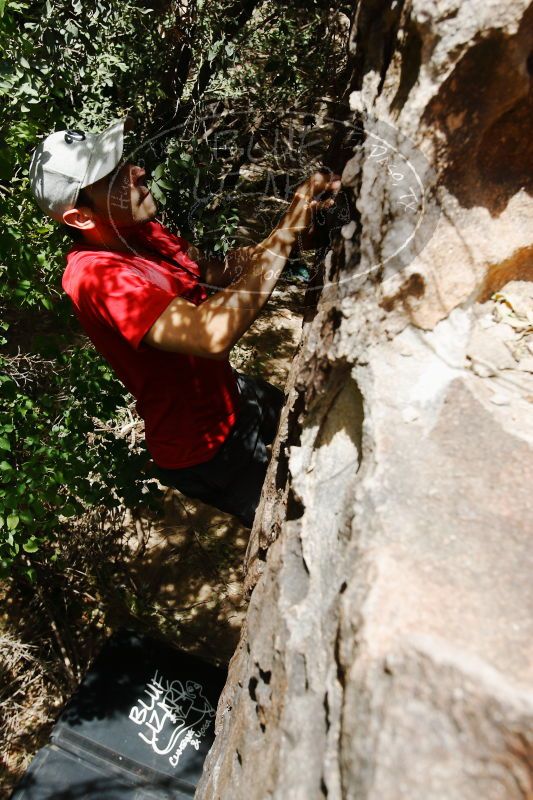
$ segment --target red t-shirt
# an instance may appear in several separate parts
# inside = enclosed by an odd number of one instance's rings
[[[229,362],[164,351],[152,347],[141,340],[174,297],[181,296],[198,305],[208,297],[207,291],[194,276],[164,258],[166,254],[199,277],[200,267],[187,256],[188,241],[172,234],[158,222],[150,221],[122,231],[132,253],[99,249],[91,245],[75,244],[67,254],[67,264],[61,284],[73,302],[74,310],[84,330],[135,399],[138,413],[144,419],[146,444],[153,459],[160,467],[177,468],[201,463],[212,457],[224,441],[236,419],[240,401],[236,379]]]

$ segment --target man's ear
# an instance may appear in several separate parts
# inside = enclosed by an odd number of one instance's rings
[[[95,228],[95,223],[89,211],[82,207],[79,209],[75,208],[65,211],[62,216],[65,224],[76,228],[82,231],[86,231]]]

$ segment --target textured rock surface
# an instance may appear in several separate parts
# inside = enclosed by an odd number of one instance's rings
[[[217,714],[218,734],[196,796],[205,800],[311,800],[322,797],[355,800],[516,800],[533,797],[533,593],[531,543],[533,500],[533,291],[531,136],[531,73],[533,69],[533,7],[522,1],[415,0],[411,2],[361,1],[350,38],[354,77],[347,89],[354,115],[368,132],[343,171],[343,184],[353,195],[355,218],[336,238],[325,265],[326,282],[314,312],[306,317],[302,342],[287,384],[288,397],[247,555],[249,610]],[[393,127],[391,136],[401,149],[407,136],[429,161],[429,214],[440,213],[434,234],[421,253],[391,257],[405,232],[405,213],[395,202],[389,174],[377,168],[369,148],[376,118]]]

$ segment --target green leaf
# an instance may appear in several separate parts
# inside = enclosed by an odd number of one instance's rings
[[[22,546],[24,551],[28,553],[32,553],[36,552],[39,548],[39,543],[35,536],[31,536]]]
[[[0,436],[0,449],[6,450],[9,451],[11,450],[11,446],[9,440],[4,436]]]
[[[34,567],[29,567],[24,570],[24,572],[32,584],[36,581],[36,572]]]
[[[213,43],[209,49],[207,56],[208,62],[212,62],[218,53],[223,43],[222,39]]]
[[[12,514],[7,517],[7,521],[8,529],[10,530],[14,530],[17,528],[19,521],[19,516],[15,514]]]
[[[0,178],[9,179],[12,175],[16,163],[14,151],[7,147],[2,147],[0,150]]]
[[[61,508],[60,512],[63,516],[67,517],[69,516],[73,516],[77,513],[76,509],[73,504],[69,503],[67,503],[66,505]]]

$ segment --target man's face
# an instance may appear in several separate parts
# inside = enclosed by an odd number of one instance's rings
[[[154,218],[157,212],[156,203],[145,182],[145,169],[127,162],[121,168],[88,187],[84,190],[91,199],[94,205],[93,212],[107,223],[119,227],[145,222]]]

